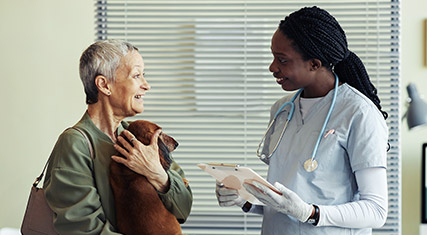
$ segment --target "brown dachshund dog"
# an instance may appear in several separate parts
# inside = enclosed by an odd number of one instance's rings
[[[128,235],[142,235],[146,234],[153,235],[171,235],[182,234],[180,226],[175,216],[168,211],[164,206],[155,188],[150,184],[145,176],[136,173],[125,166],[112,160],[110,167],[110,182],[114,196],[115,202],[117,229],[122,233]],[[143,120],[139,120],[131,123],[127,129],[142,143],[146,145],[150,144],[152,136],[160,127],[154,123]],[[169,154],[179,145],[174,139],[164,133],[161,133],[158,140],[159,152],[160,160],[163,167],[166,171],[170,167],[172,160]],[[121,136],[126,139],[123,133]]]

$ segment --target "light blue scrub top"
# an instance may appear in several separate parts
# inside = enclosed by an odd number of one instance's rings
[[[330,130],[335,131],[322,138],[315,158],[318,163],[317,170],[308,173],[303,166],[304,162],[310,158],[315,144],[331,103],[334,91],[332,90],[323,98],[310,108],[304,120],[301,115],[299,101],[299,96],[295,101],[295,112],[276,151],[270,159],[267,181],[272,183],[279,182],[293,191],[307,203],[321,205],[337,205],[358,200],[359,196],[354,172],[361,169],[372,167],[387,167],[387,158],[386,154],[388,138],[388,129],[382,115],[374,104],[366,97],[358,91],[347,84],[339,85],[336,102],[323,136]],[[302,223],[294,218],[278,212],[270,208],[264,206],[262,233],[266,235],[279,234],[297,235],[302,234],[326,234],[330,235],[363,234],[372,234],[371,229],[351,229],[335,227],[316,227],[307,223]],[[285,111],[280,114],[272,131],[268,133],[264,150],[272,150],[279,137],[288,114],[289,106],[287,106]],[[293,95],[278,100],[272,107],[270,116],[273,116],[281,105],[291,99]]]

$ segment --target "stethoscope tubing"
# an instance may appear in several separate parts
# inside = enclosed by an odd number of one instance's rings
[[[323,124],[322,128],[320,132],[314,148],[311,156],[311,160],[314,160],[316,154],[322,137],[325,130],[328,122],[330,118],[333,108],[334,108],[337,95],[338,84],[339,82],[338,78],[336,74],[334,74],[335,76],[335,83],[334,92],[330,107],[328,111],[327,115]]]
[[[290,121],[293,116],[294,110],[295,110],[295,106],[294,102],[298,96],[303,90],[302,87],[292,98],[291,100],[283,104],[278,110],[274,116],[274,118],[273,120],[275,121],[277,117],[283,110],[287,105],[291,105],[291,107],[289,111],[289,113],[287,117],[287,121]]]
[[[289,122],[293,116],[294,110],[295,110],[295,106],[294,102],[298,96],[303,90],[304,89],[300,89],[292,98],[290,101],[284,103],[278,110],[273,117],[272,121],[270,122],[264,135],[259,145],[258,146],[256,153],[259,158],[263,161],[266,161],[270,159],[272,155],[276,150],[281,140]],[[281,133],[279,139],[273,149],[271,153],[267,156],[264,156],[266,155],[260,153],[259,150],[261,149],[261,145],[264,143],[266,136],[268,132],[275,122],[277,118],[282,111],[284,111],[284,108],[289,105],[290,105],[290,109],[288,115]]]

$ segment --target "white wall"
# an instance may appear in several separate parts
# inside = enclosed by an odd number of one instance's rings
[[[78,74],[78,62],[80,53],[95,40],[94,31],[94,1],[86,0],[0,0],[0,104],[1,110],[0,119],[2,134],[0,138],[0,227],[19,227],[23,214],[31,185],[35,178],[40,172],[60,132],[65,128],[75,123],[82,115],[85,109],[85,99],[82,86]]]
[[[0,227],[19,227],[25,207],[31,184],[42,168],[58,136],[62,130],[74,124],[81,116],[85,109],[83,89],[78,76],[78,60],[81,52],[94,41],[94,1],[86,0],[0,0],[0,105],[1,109],[0,122],[3,126],[0,141]],[[407,94],[405,89],[408,82],[415,82],[420,93],[425,94],[427,101],[427,68],[423,66],[422,41],[422,22],[427,16],[427,1],[409,0],[402,0],[402,96],[402,108]],[[402,138],[403,210],[403,235],[417,234],[420,218],[420,166],[421,144],[427,141],[427,128],[411,131],[403,124]]]
[[[417,87],[420,94],[424,94],[424,100],[427,100],[427,67],[423,67],[423,20],[427,18],[427,1],[407,0],[402,0],[402,45],[401,49],[402,55],[402,80],[401,84],[402,102],[402,107],[406,109],[405,102],[407,95],[406,87],[409,82],[413,82]],[[421,218],[421,189],[421,180],[420,176],[421,168],[421,147],[423,142],[427,143],[427,127],[408,131],[406,123],[402,123],[402,154],[402,182],[403,196],[402,200],[403,214],[403,235],[409,235],[418,234],[418,228]]]

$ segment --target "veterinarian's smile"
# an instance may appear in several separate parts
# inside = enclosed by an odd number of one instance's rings
[[[285,81],[285,78],[280,78],[276,77],[276,81],[279,85],[283,85]]]

